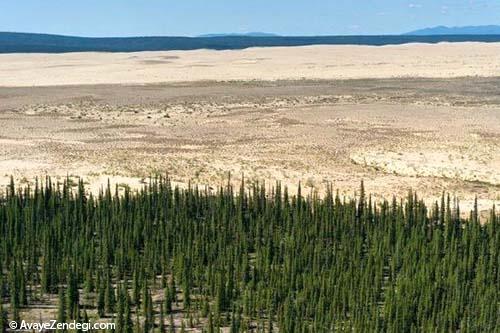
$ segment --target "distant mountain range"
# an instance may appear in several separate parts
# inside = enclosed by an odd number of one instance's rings
[[[422,29],[406,33],[404,35],[422,36],[443,35],[500,35],[500,26],[496,25],[487,25],[483,26],[470,26],[454,27],[440,26]]]
[[[250,32],[246,33],[221,33],[207,34],[203,34],[196,37],[199,37],[203,38],[222,37],[279,37],[279,35],[271,33],[261,32]]]
[[[500,35],[485,34],[481,35],[404,35],[382,36],[276,36],[265,33],[254,33],[242,35],[236,34],[213,34],[200,37],[154,37],[92,38],[42,34],[7,32],[0,32],[0,53],[54,53],[95,51],[96,52],[128,52],[151,51],[186,50],[204,49],[223,50],[242,49],[252,47],[292,46],[323,45],[396,45],[410,43],[468,42],[469,41],[484,42],[500,42]]]

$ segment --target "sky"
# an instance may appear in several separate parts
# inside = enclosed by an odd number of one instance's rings
[[[422,28],[440,25],[455,26],[500,24],[500,0],[316,0],[0,0],[0,31],[48,33],[94,37],[111,36],[193,36],[209,33],[224,33],[267,32],[283,35],[317,35],[398,34]]]

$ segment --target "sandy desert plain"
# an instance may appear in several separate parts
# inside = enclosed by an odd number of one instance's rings
[[[307,192],[323,193],[328,183],[345,195],[352,196],[363,178],[367,191],[379,199],[405,194],[410,188],[429,200],[436,200],[444,190],[458,197],[463,211],[471,208],[475,195],[483,211],[500,202],[500,44],[466,43],[417,44],[378,47],[362,46],[319,46],[218,51],[209,50],[127,53],[0,54],[0,186],[7,184],[11,175],[21,184],[33,183],[35,178],[50,175],[55,179],[83,177],[90,191],[96,192],[109,180],[120,188],[141,186],[151,174],[167,173],[178,184],[194,183],[214,188],[226,182],[229,171],[237,183],[243,173],[248,181],[280,181],[294,191],[299,180]]]

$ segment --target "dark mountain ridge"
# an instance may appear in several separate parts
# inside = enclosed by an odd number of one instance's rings
[[[290,46],[323,45],[394,45],[410,43],[464,42],[468,41],[485,42],[500,42],[500,35],[456,35],[424,36],[404,36],[400,35],[382,36],[274,36],[264,37],[242,36],[198,37],[115,37],[95,38],[40,34],[8,32],[0,32],[0,53],[54,53],[94,51],[99,52],[127,52],[150,51],[185,50],[206,49],[221,50],[242,49],[252,47]]]
[[[238,37],[279,37],[279,35],[271,33],[261,32],[250,32],[246,33],[215,33],[198,35],[197,37],[202,37],[200,38],[209,37],[229,37],[227,36]]]
[[[455,27],[439,26],[421,29],[406,33],[405,35],[421,36],[442,35],[500,35],[500,26],[496,25],[486,25],[482,26],[469,26]]]

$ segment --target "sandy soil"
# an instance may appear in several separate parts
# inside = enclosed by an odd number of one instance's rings
[[[202,82],[150,85],[115,85],[24,88],[0,88],[0,184],[7,184],[10,174],[22,183],[32,183],[35,176],[51,175],[57,178],[83,176],[90,189],[95,192],[110,178],[113,185],[138,187],[152,174],[168,172],[178,184],[190,182],[215,187],[225,182],[229,171],[236,183],[243,173],[249,182],[279,180],[294,190],[299,180],[307,190],[322,193],[329,183],[346,195],[351,195],[363,178],[368,190],[378,198],[405,194],[410,187],[426,198],[436,199],[444,190],[459,197],[464,211],[471,207],[474,196],[478,196],[481,209],[487,209],[500,200],[500,78],[460,78],[456,79],[389,79],[322,81],[235,82],[230,83]]]
[[[82,53],[60,54],[12,54],[0,55],[0,86],[39,86],[81,84],[135,84],[196,81],[205,80],[227,81],[234,80],[338,79],[357,78],[422,77],[443,78],[473,76],[489,77],[499,75],[500,71],[500,43],[441,43],[436,45],[424,44],[411,44],[395,46],[317,46],[295,47],[253,48],[244,50],[226,51],[216,51],[208,50],[130,53]]]

